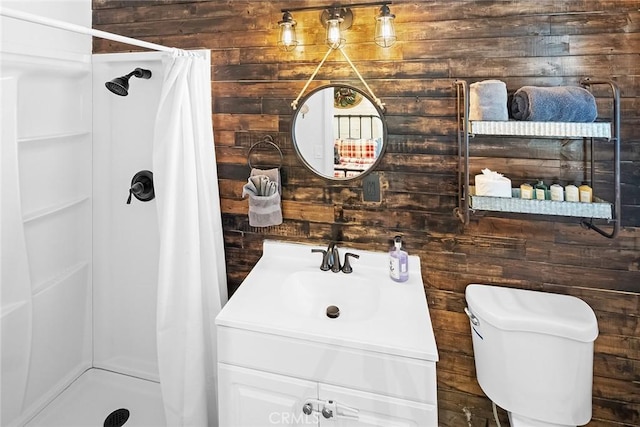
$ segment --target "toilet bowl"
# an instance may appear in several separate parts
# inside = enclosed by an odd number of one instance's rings
[[[593,371],[593,344],[598,334],[597,321],[592,309],[583,301],[575,297],[550,293],[485,285],[471,284],[465,290],[467,305],[465,312],[469,315],[477,379],[485,395],[508,412],[511,427],[574,427],[586,424],[591,418],[591,410]]]
[[[541,421],[508,412],[510,425],[512,427],[576,427],[575,425],[571,425],[551,423]]]

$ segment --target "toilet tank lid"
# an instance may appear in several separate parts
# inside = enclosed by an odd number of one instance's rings
[[[534,332],[558,336],[584,342],[591,342],[595,340],[598,334],[597,320],[593,311],[589,305],[581,299],[571,296],[544,292],[477,284],[471,284],[466,287],[465,295],[470,311],[483,322],[483,320],[497,328],[504,330]]]

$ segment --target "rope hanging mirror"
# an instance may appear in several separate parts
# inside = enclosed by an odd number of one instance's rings
[[[341,53],[347,62],[351,67],[370,95],[375,103],[383,112],[386,110],[385,105],[375,94],[356,67],[345,52],[342,47],[338,48],[330,47],[327,52],[310,77],[305,84],[296,98],[291,104],[292,109],[296,110],[299,102],[305,93],[320,69],[322,67],[332,51],[337,50]]]

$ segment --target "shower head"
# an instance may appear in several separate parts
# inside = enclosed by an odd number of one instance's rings
[[[104,84],[108,90],[117,95],[123,96],[127,96],[128,94],[129,82],[128,84],[129,77],[118,77]]]
[[[118,77],[110,81],[105,83],[106,88],[113,93],[120,96],[127,96],[129,87],[129,80],[132,76],[145,79],[149,79],[152,75],[151,71],[145,69],[138,68],[124,76]]]

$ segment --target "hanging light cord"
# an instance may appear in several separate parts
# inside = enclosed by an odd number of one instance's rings
[[[354,71],[367,90],[381,110],[385,110],[385,105],[380,99],[376,97],[374,93],[370,87],[366,82],[363,77],[357,69],[353,63],[344,51],[342,47],[338,49],[351,67]],[[317,74],[319,70],[325,62],[329,55],[335,48],[329,48],[329,49],[322,60],[318,65],[304,86],[295,100],[290,104],[295,111],[299,102],[301,98]]]
[[[374,100],[377,105],[383,110],[385,109],[384,105],[379,98],[377,98],[372,90],[366,82],[353,63],[344,51],[343,48],[338,48],[342,54],[354,71],[360,80],[366,88]]]
[[[322,60],[316,68],[306,83],[297,97],[291,104],[293,110],[297,110],[297,105],[299,101],[307,89],[311,82],[313,80],[333,49],[334,48],[329,48],[329,49]]]

